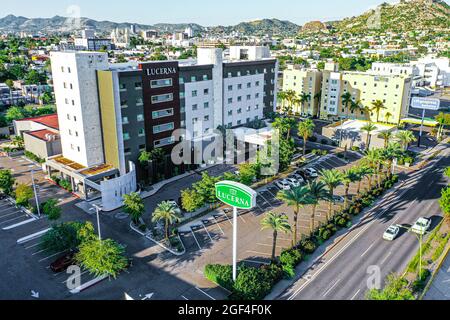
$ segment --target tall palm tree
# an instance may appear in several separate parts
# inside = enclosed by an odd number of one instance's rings
[[[296,102],[297,97],[297,93],[293,90],[288,90],[284,93],[286,94],[286,99],[288,106],[288,110],[287,114],[290,116],[292,116],[293,110],[293,108]]]
[[[357,170],[354,168],[352,168],[344,172],[344,176],[343,180],[345,187],[345,201],[344,206],[346,209],[348,205],[349,191],[351,183],[357,182],[359,178]]]
[[[308,119],[300,123],[299,122],[298,131],[298,135],[303,138],[303,154],[305,157],[306,153],[306,145],[308,138],[312,137],[314,133],[315,125],[313,121],[309,119]]]
[[[355,112],[362,111],[363,109],[363,108],[361,104],[361,101],[356,101],[355,103],[352,99],[350,106],[350,111],[353,115]]]
[[[352,96],[350,92],[346,92],[341,96],[342,100],[342,104],[344,107],[346,111],[346,118],[349,119],[349,117],[350,107],[353,102]]]
[[[367,151],[366,155],[363,160],[363,163],[369,167],[370,167],[372,171],[376,176],[378,183],[380,180],[380,172],[381,168],[382,160],[380,152],[380,148],[375,150],[371,150]],[[372,176],[369,181],[369,188],[372,188]]]
[[[411,143],[417,141],[417,140],[414,135],[413,132],[406,130],[402,130],[404,131],[398,131],[396,135],[396,137],[400,142],[405,151],[407,151]]]
[[[152,222],[164,221],[165,225],[165,237],[166,241],[169,241],[169,229],[170,225],[176,222],[180,221],[181,217],[180,216],[180,210],[173,204],[167,201],[166,201],[159,204],[155,210],[152,217]]]
[[[377,123],[379,122],[379,118],[381,110],[383,110],[387,109],[384,105],[383,101],[379,100],[375,100],[377,101],[372,102],[372,111],[374,111],[377,115]]]
[[[388,111],[385,115],[386,122],[389,123],[389,119],[393,117],[393,114],[389,112]]]
[[[283,214],[277,214],[272,212],[268,212],[261,222],[262,230],[270,229],[273,230],[273,240],[272,257],[271,259],[274,263],[276,259],[276,253],[277,241],[278,233],[282,232],[287,233],[291,232],[291,226],[288,219],[287,215]]]
[[[314,99],[317,100],[317,104],[318,110],[317,117],[320,118],[321,112],[321,105],[322,91],[317,92],[314,96]]]
[[[278,199],[286,203],[288,206],[293,207],[294,211],[294,226],[292,246],[295,246],[297,243],[298,221],[298,216],[301,208],[310,203],[311,199],[308,188],[304,186],[302,187],[293,188],[290,190],[280,191],[277,195]]]
[[[381,150],[381,157],[386,163],[387,176],[390,178],[392,177],[392,168],[394,160],[399,158],[403,153],[403,151],[399,143],[390,143],[387,148]]]
[[[326,184],[321,181],[315,181],[308,183],[308,185],[307,186],[311,200],[309,204],[312,206],[311,216],[310,217],[310,229],[311,235],[314,231],[315,227],[315,220],[316,210],[318,205],[320,201],[324,200],[328,201],[331,200],[330,192],[327,189],[327,188]]]
[[[284,111],[284,109],[286,101],[286,96],[287,96],[285,92],[283,91],[279,91],[277,95],[278,100],[281,102],[281,110]]]
[[[311,95],[304,92],[303,91],[300,95],[300,101],[302,105],[302,115],[305,114],[305,104],[311,100]]]
[[[384,148],[387,148],[389,144],[390,140],[393,136],[393,135],[392,131],[386,130],[384,131],[382,131],[378,136],[379,138],[384,140]]]
[[[370,123],[367,124],[361,128],[361,130],[367,132],[366,145],[366,149],[369,150],[370,148],[371,132],[375,131],[377,128],[374,124]]]
[[[321,171],[320,176],[321,174],[321,181],[327,185],[330,195],[332,200],[329,203],[329,210],[327,218],[327,220],[331,220],[332,216],[333,209],[333,205],[334,201],[333,201],[335,189],[342,184],[344,176],[342,172],[338,170],[334,169],[332,170],[325,170]]]
[[[369,167],[365,166],[361,166],[356,169],[358,176],[358,184],[357,193],[359,196],[361,189],[361,185],[364,179],[368,178],[372,173],[373,172]]]

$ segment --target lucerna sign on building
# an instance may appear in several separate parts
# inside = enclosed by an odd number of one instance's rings
[[[224,181],[216,184],[216,197],[221,201],[226,204],[236,208],[245,210],[251,209],[256,206],[256,201],[257,193],[250,188],[242,184],[230,181]]]
[[[164,67],[162,68],[153,68],[147,69],[147,75],[149,76],[168,75],[172,74],[176,74],[177,72],[176,68],[172,67]]]

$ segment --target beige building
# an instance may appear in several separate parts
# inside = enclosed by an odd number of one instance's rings
[[[318,70],[301,68],[300,66],[294,65],[289,65],[283,74],[283,91],[294,90],[297,94],[297,98],[300,98],[301,94],[304,93],[308,94],[310,98],[308,102],[305,102],[303,106],[300,104],[294,106],[294,112],[300,114],[313,116],[318,115],[319,109],[319,100],[314,97],[321,91],[322,79],[322,73]]]
[[[407,117],[411,97],[412,83],[412,79],[411,75],[381,75],[370,71],[366,72],[359,72],[339,71],[339,67],[337,63],[327,63],[323,72],[321,112],[321,118],[328,119],[336,119],[345,118],[365,120],[377,121],[387,123],[398,124],[402,118]],[[348,110],[342,103],[342,96],[348,92],[351,94],[354,102],[360,101],[360,109],[356,110]],[[373,109],[373,102],[378,100],[382,101],[386,109],[380,110],[379,116]]]

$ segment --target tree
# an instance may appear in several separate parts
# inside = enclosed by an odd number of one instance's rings
[[[312,200],[310,196],[310,190],[305,186],[301,187],[293,188],[291,190],[287,190],[281,191],[277,194],[277,198],[282,201],[286,203],[288,206],[293,207],[294,211],[294,226],[292,246],[294,246],[297,244],[298,222],[298,216],[300,212],[300,208],[302,208],[306,205],[310,204]]]
[[[413,132],[406,130],[402,130],[404,131],[398,131],[396,135],[396,137],[400,142],[405,151],[407,151],[409,147],[409,145],[417,140],[414,135]]]
[[[12,107],[11,107],[6,111],[6,115],[5,116],[7,121],[10,123],[15,120],[20,120],[25,118],[26,116],[24,112],[24,109],[16,106]]]
[[[314,96],[314,99],[318,101],[317,102],[318,112],[316,116],[319,118],[320,118],[321,110],[321,103],[322,95],[322,91],[317,92]]]
[[[372,170],[369,167],[365,166],[359,166],[361,167],[357,167],[356,170],[358,177],[358,182],[357,193],[359,196],[361,189],[361,185],[364,179],[365,179],[372,174]]]
[[[290,126],[288,122],[287,123],[286,118],[276,118],[272,124],[272,126],[274,129],[278,129],[280,133],[280,136],[284,136],[289,134],[288,133],[290,130]]]
[[[384,140],[384,148],[387,148],[389,144],[390,139],[394,136],[393,135],[392,131],[386,130],[384,131],[382,131],[378,136],[379,138]]]
[[[390,123],[390,121],[389,121],[393,116],[393,114],[389,112],[388,111],[385,115],[386,123]]]
[[[58,220],[61,216],[62,211],[60,207],[58,205],[58,201],[55,199],[51,199],[44,203],[43,208],[43,214],[47,216],[50,221],[54,221]]]
[[[257,176],[257,174],[254,164],[245,163],[240,165],[239,166],[239,178],[241,183],[250,186],[255,180]]]
[[[442,189],[442,195],[440,200],[439,201],[441,207],[447,220],[449,220],[450,218],[450,187],[449,187]]]
[[[128,267],[128,261],[125,255],[125,251],[124,247],[120,245],[113,240],[110,239],[102,240],[96,238],[82,243],[79,245],[79,252],[75,255],[75,259],[80,265],[88,270],[92,274],[97,277],[102,276],[112,276],[113,278],[117,278],[118,274]]]
[[[329,201],[332,199],[329,192],[326,188],[326,184],[321,181],[314,181],[309,183],[308,182],[307,188],[309,191],[310,201],[309,205],[311,205],[312,209],[310,219],[310,232],[313,233],[315,228],[315,221],[316,209],[320,201]]]
[[[20,149],[24,149],[25,146],[24,142],[24,138],[20,136],[14,136],[12,140],[12,144],[16,147]]]
[[[407,286],[408,285],[408,281],[396,275],[392,274],[387,277],[386,284],[385,288],[381,290],[375,289],[370,290],[367,295],[367,300],[380,300],[384,301],[401,300],[415,300],[415,299],[411,291]]]
[[[435,118],[439,125],[438,129],[437,138],[440,139],[441,139],[442,135],[443,135],[444,129],[446,126],[450,126],[450,113],[446,113],[440,112]]]
[[[308,138],[312,137],[314,133],[315,125],[313,121],[309,119],[303,122],[299,123],[298,130],[298,134],[303,140],[303,154],[305,157],[306,153],[306,145]]]
[[[195,190],[191,189],[187,189],[182,191],[181,192],[181,197],[182,205],[183,209],[187,211],[188,212],[193,212],[203,206],[205,202],[204,200]],[[225,179],[228,180],[230,179]]]
[[[362,108],[361,101],[355,101],[357,102],[351,101],[350,106],[350,110],[353,115],[356,112],[361,111],[365,108],[363,106]]]
[[[168,243],[169,240],[169,228],[174,222],[178,222],[181,218],[180,217],[180,210],[171,203],[166,201],[159,204],[153,214],[152,218],[152,222],[164,221],[165,225],[165,238]]]
[[[387,174],[387,175],[390,179],[392,176],[392,168],[394,160],[400,158],[403,154],[404,153],[401,147],[398,143],[391,143],[385,148],[380,150],[380,158],[386,162]]]
[[[53,102],[53,98],[52,94],[48,92],[44,92],[41,96],[42,103],[45,104],[51,104]]]
[[[124,198],[123,204],[124,202],[124,211],[129,214],[132,220],[135,225],[139,225],[140,224],[140,220],[142,216],[145,212],[145,205],[143,200],[139,194],[134,192],[127,195],[124,195],[123,200]]]
[[[26,207],[29,206],[29,202],[33,197],[33,190],[29,185],[23,184],[19,184],[16,188],[15,193],[15,197],[17,205]]]
[[[295,143],[293,139],[283,139],[281,138],[279,142],[279,171],[283,172],[288,169],[290,164],[291,164],[295,151]]]
[[[377,128],[374,124],[370,123],[367,124],[361,128],[361,130],[367,132],[366,145],[366,150],[368,150],[370,149],[371,133],[372,132],[376,130]]]
[[[93,223],[87,222],[83,223],[77,222],[69,222],[67,223],[57,224],[52,226],[50,230],[42,237],[39,243],[39,249],[48,251],[50,253],[59,253],[64,251],[76,249],[82,242],[91,240],[95,238]]]
[[[444,175],[445,173],[445,177],[446,175],[449,179],[450,177],[450,167],[447,167],[445,170]]]
[[[375,100],[377,101],[372,102],[372,111],[376,113],[377,117],[377,121],[375,122],[379,123],[379,118],[381,110],[383,110],[387,109],[384,105],[383,101],[379,100]]]
[[[341,96],[342,100],[342,104],[344,107],[346,111],[346,118],[349,119],[349,117],[350,107],[353,102],[353,100],[352,96],[350,92],[346,92]]]
[[[300,95],[300,102],[302,106],[302,108],[301,112],[303,116],[305,114],[306,104],[307,103],[310,101],[311,101],[311,94],[308,94],[304,92],[303,91]]]
[[[379,174],[381,165],[381,159],[379,149],[375,150],[369,150],[366,154],[366,155],[363,159],[362,163],[367,166],[372,170],[372,173],[376,174],[378,178]],[[369,188],[373,187],[372,186],[372,175],[369,175]]]
[[[329,201],[329,210],[327,218],[327,220],[331,220],[332,216],[334,199],[334,190],[342,184],[344,176],[342,172],[338,170],[335,169],[331,170],[325,170],[321,171],[321,181],[327,185],[331,197],[331,201]]]
[[[275,262],[276,258],[276,248],[278,233],[282,232],[287,233],[291,232],[291,227],[289,223],[287,215],[283,214],[277,214],[272,212],[268,212],[261,222],[262,230],[268,229],[273,230],[273,240],[272,257],[272,261]]]
[[[0,128],[6,127],[8,125],[8,121],[7,121],[5,116],[2,114],[0,114]]]
[[[348,206],[348,202],[349,194],[350,184],[358,181],[359,178],[357,170],[354,168],[352,168],[344,172],[344,176],[343,180],[345,187],[345,202],[344,207],[347,208]]]
[[[8,195],[11,195],[13,190],[14,182],[15,184],[15,179],[14,179],[11,171],[6,169],[4,170],[0,170],[0,190],[4,193]]]
[[[202,175],[202,180],[198,182],[193,185],[194,189],[202,198],[206,203],[212,204],[217,202],[216,193],[215,187],[216,183],[220,181],[220,177],[214,177],[210,176],[206,171]]]

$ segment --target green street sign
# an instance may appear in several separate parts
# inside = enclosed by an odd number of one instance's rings
[[[257,194],[254,190],[242,184],[230,181],[223,181],[216,184],[216,197],[221,201],[226,204],[236,208],[246,210],[251,209],[256,206],[256,202]]]

